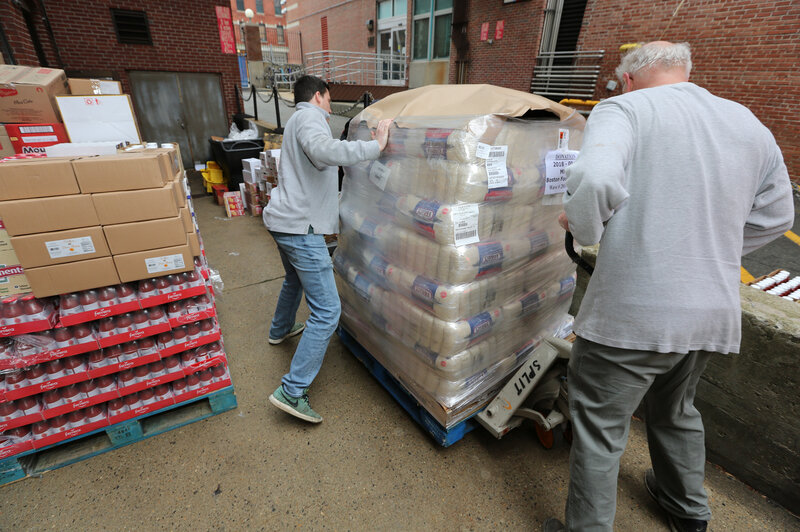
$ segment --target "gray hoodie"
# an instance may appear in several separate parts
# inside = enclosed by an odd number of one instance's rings
[[[638,90],[603,101],[595,107],[588,120],[580,155],[568,172],[565,209],[575,240],[586,246],[600,242],[597,264],[575,322],[575,331],[581,337],[600,344],[627,349],[685,353],[692,350],[739,352],[741,327],[739,287],[741,256],[779,237],[793,225],[794,209],[789,177],[779,149],[772,135],[745,106],[715,96],[702,88],[687,82]]]
[[[263,211],[262,217],[265,225],[271,231],[293,234],[308,234],[310,227],[317,234],[338,234],[338,166],[349,166],[362,161],[378,159],[381,152],[378,141],[344,141],[334,140],[327,120],[329,115],[325,110],[310,103],[300,102],[285,126],[278,176],[278,186],[272,190],[270,203]]]

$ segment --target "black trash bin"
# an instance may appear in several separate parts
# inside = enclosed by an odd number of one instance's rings
[[[264,151],[264,139],[233,140],[220,140],[209,139],[211,146],[213,157],[223,170],[223,174],[228,180],[228,190],[235,191],[239,191],[239,184],[243,183],[242,172],[242,160],[249,158],[259,158],[260,152]]]

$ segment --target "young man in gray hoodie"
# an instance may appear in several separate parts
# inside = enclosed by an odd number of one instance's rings
[[[276,242],[286,274],[269,332],[269,344],[278,344],[289,337],[303,333],[291,362],[289,373],[283,376],[281,384],[269,398],[273,405],[296,417],[312,423],[319,423],[323,419],[309,404],[307,390],[319,371],[330,339],[337,326],[341,309],[333,273],[332,264],[323,235],[338,233],[338,189],[337,166],[352,165],[362,161],[378,159],[387,142],[390,120],[380,121],[373,141],[342,141],[333,139],[328,120],[331,110],[329,89],[326,82],[314,76],[303,76],[296,81],[294,88],[296,111],[287,122],[282,145],[277,187],[272,192],[270,202],[263,212],[263,222]],[[311,314],[306,323],[296,323],[294,319],[304,293]]]
[[[646,488],[663,509],[672,531],[705,531],[711,515],[703,485],[705,461],[704,431],[701,417],[693,403],[697,385],[711,353],[738,353],[741,338],[740,281],[741,256],[777,238],[793,225],[794,207],[788,172],[773,136],[748,109],[688,82],[691,59],[688,45],[653,41],[627,54],[616,72],[627,93],[605,100],[595,107],[588,120],[581,152],[574,165],[569,169],[561,224],[582,245],[600,244],[596,267],[575,320],[576,339],[568,369],[569,405],[574,430],[565,526],[553,518],[544,522],[543,530],[613,530],[620,457],[626,445],[631,416],[643,398],[652,470],[646,471]]]

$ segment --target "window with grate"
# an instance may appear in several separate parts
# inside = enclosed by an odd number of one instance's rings
[[[136,11],[111,8],[112,21],[114,26],[119,44],[153,45],[147,16],[145,11]]]
[[[285,44],[285,36],[284,27],[281,25],[277,25],[277,36],[278,44]]]

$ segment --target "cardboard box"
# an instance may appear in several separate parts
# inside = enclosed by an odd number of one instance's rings
[[[26,269],[25,273],[30,283],[32,291],[36,297],[44,297],[106,286],[115,285],[120,283],[112,257],[99,258],[31,269]]]
[[[122,282],[128,282],[182,272],[194,270],[193,256],[187,242],[185,245],[119,255],[113,257],[117,272]]]
[[[244,216],[244,205],[242,196],[239,191],[224,192],[223,196],[223,200],[227,216],[229,217]]]
[[[172,218],[160,219],[122,224],[104,226],[103,228],[111,253],[115,255],[181,245],[186,243],[186,234],[181,216],[177,216]]]
[[[16,65],[0,65],[0,123],[51,123],[62,122],[55,99],[57,95],[68,94],[67,78],[63,70],[37,67],[27,67]]]
[[[192,256],[200,256],[202,252],[201,246],[199,237],[197,233],[193,231],[193,232],[187,234],[188,243],[191,250]]]
[[[10,236],[7,231],[4,222],[0,217],[0,253],[7,251],[13,251],[10,241]]]
[[[170,181],[172,175],[165,173],[166,168],[165,155],[156,153],[131,154],[81,158],[73,161],[73,167],[77,181],[83,193],[92,193],[160,188]]]
[[[93,95],[91,96],[57,96],[56,101],[71,142],[101,142],[106,141],[140,143],[141,139],[129,95]]]
[[[58,123],[51,124],[6,124],[6,131],[13,147],[16,153],[26,154],[33,153],[46,153],[45,148],[52,145],[68,142],[68,138],[62,124]]]
[[[18,200],[0,202],[0,216],[7,231],[10,236],[47,232],[100,225],[100,220],[95,210],[92,198],[87,195],[73,195],[46,198]]]
[[[195,231],[194,223],[192,219],[192,215],[187,205],[187,207],[180,208],[180,214],[185,232],[187,233]],[[1,219],[0,223],[2,223]]]
[[[4,250],[0,247],[0,297],[28,292],[30,292],[30,286],[26,276],[13,249],[8,248]]]
[[[16,154],[4,126],[0,123],[0,158],[4,158]]]
[[[19,263],[26,269],[110,256],[110,253],[103,230],[100,226],[12,237],[11,243],[20,261]]]
[[[122,87],[120,82],[107,80],[75,78],[68,78],[68,87],[72,95],[118,95],[122,94]]]
[[[179,208],[176,201],[172,183],[157,189],[145,189],[141,190],[92,194],[91,197],[101,225],[109,225],[165,218],[170,218],[178,216]]]
[[[172,182],[173,190],[175,197],[177,205],[182,208],[187,206],[187,195],[186,191],[184,187],[183,179],[179,179]]]
[[[59,159],[36,158],[32,159],[11,160],[0,162],[0,201],[19,199],[76,194],[81,193],[69,158]]]

